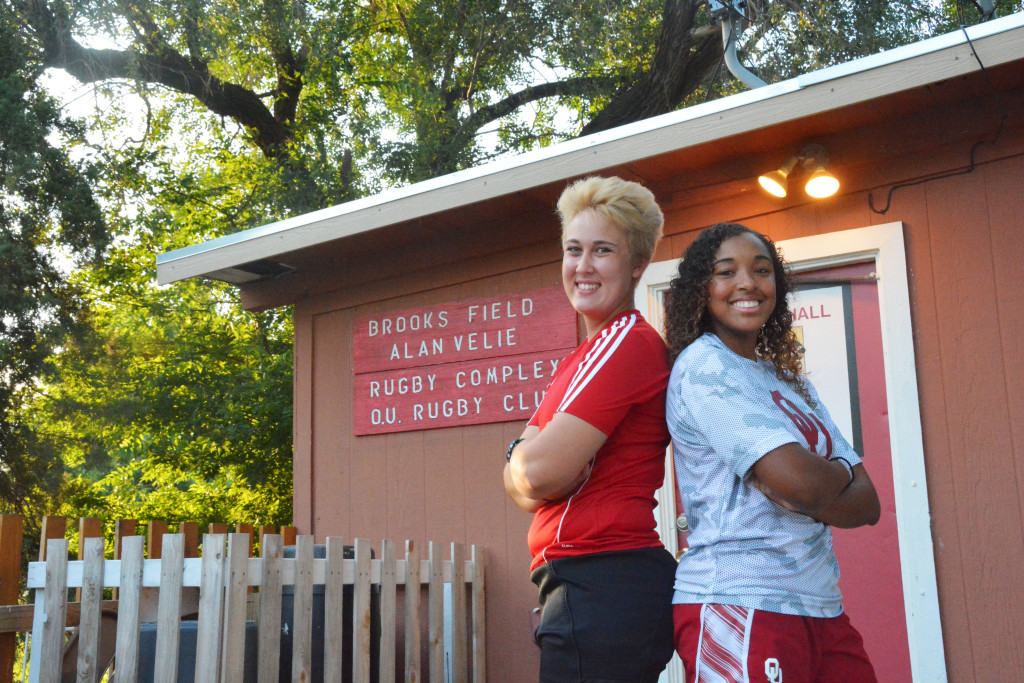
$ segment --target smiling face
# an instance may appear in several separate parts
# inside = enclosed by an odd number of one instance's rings
[[[711,329],[733,352],[754,360],[758,334],[773,312],[776,304],[776,284],[773,263],[765,244],[753,234],[744,233],[723,241],[716,252],[712,267],[712,277],[708,289],[708,308],[711,318]]]
[[[584,210],[575,216],[565,227],[564,234],[562,270],[563,285],[567,296],[574,309],[584,318],[588,336],[592,337],[614,316],[633,307],[633,289],[647,265],[646,261],[637,265],[629,252],[624,231],[608,219],[592,210]]]

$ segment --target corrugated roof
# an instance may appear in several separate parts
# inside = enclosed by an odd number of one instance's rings
[[[160,285],[200,275],[239,283],[256,277],[238,267],[406,221],[611,167],[702,144],[980,71],[979,59],[987,68],[1024,58],[1024,13],[1017,14],[721,99],[400,188],[158,255],[156,276]]]

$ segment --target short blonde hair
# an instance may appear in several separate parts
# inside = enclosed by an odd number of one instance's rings
[[[664,218],[652,192],[638,183],[624,180],[620,178],[591,176],[577,181],[566,187],[557,203],[557,208],[562,224],[562,239],[564,243],[566,226],[581,212],[591,210],[608,219],[623,229],[630,254],[636,263],[651,259],[658,242],[662,236]]]

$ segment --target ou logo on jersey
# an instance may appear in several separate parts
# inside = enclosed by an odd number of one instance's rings
[[[795,404],[776,390],[772,390],[771,395],[774,401],[781,411],[789,417],[806,441],[809,450],[828,459],[832,454],[832,438],[827,428],[814,413],[805,413]],[[824,453],[819,450],[819,442],[823,439]]]
[[[765,659],[765,674],[769,683],[783,683],[783,678],[781,666],[778,660],[774,658]]]

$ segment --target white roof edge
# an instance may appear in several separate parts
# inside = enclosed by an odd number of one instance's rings
[[[671,151],[689,147],[771,125],[895,93],[981,70],[961,30],[749,91],[446,175],[157,255],[157,283],[165,284],[222,270],[427,215]],[[986,68],[1024,57],[1024,30],[1024,13],[1018,13],[965,29]],[[920,62],[921,69],[904,68]]]

